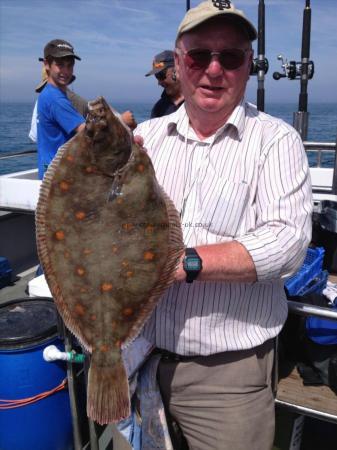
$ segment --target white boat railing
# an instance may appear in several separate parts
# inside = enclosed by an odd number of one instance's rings
[[[318,188],[314,190],[318,192],[322,191],[331,193],[332,194],[337,195],[337,157],[336,142],[322,142],[304,141],[303,143],[306,150],[308,152],[316,153],[317,155],[315,169],[320,169],[327,166],[322,166],[324,154],[334,154],[334,160],[332,178],[331,189],[326,189],[325,186],[322,190]]]
[[[308,141],[304,141],[303,143],[305,148],[307,152],[313,152],[317,153],[316,167],[322,167],[322,156],[325,152],[326,154],[335,153],[336,155],[336,143],[332,142],[320,142]]]

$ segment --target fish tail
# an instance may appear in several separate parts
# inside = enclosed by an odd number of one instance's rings
[[[92,359],[89,371],[88,378],[87,409],[87,416],[101,425],[113,422],[117,422],[124,419],[130,415],[130,404],[129,387],[126,372],[122,360],[117,361],[113,366],[103,367],[98,365]]]

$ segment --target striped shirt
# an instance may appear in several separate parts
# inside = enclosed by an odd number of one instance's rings
[[[225,124],[213,135],[201,141],[190,126],[184,104],[173,114],[144,122],[138,126],[134,133],[143,137],[145,146],[152,160],[159,182],[181,212],[184,242],[188,247],[236,240],[246,247],[255,264],[258,281],[253,283],[195,281],[191,284],[176,282],[166,291],[143,330],[143,336],[157,347],[183,355],[207,355],[225,351],[248,349],[259,345],[277,335],[284,324],[287,314],[287,305],[283,280],[293,274],[302,264],[311,236],[311,221],[312,203],[310,177],[307,159],[300,136],[292,127],[281,120],[260,112],[252,105],[242,100]]]

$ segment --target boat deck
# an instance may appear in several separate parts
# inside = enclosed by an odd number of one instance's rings
[[[337,424],[337,394],[327,386],[312,386],[304,385],[303,380],[294,366],[285,377],[279,379],[277,385],[276,404],[281,407],[285,407],[294,412],[320,419]],[[337,274],[329,274],[329,281],[337,284]]]
[[[285,406],[300,413],[304,413],[299,408],[306,408],[307,415],[316,417],[321,415],[321,418],[332,422],[337,423],[337,396],[328,386],[304,386],[303,381],[296,368],[285,378],[279,380],[277,391],[276,403],[281,406]]]

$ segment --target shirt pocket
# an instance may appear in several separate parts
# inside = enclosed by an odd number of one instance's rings
[[[231,180],[221,179],[212,171],[208,171],[203,178],[198,182],[196,187],[199,200],[199,215],[198,219],[199,225],[213,234],[232,237],[236,236],[241,222],[243,221],[249,197],[249,185],[244,181],[240,181],[236,182]]]

